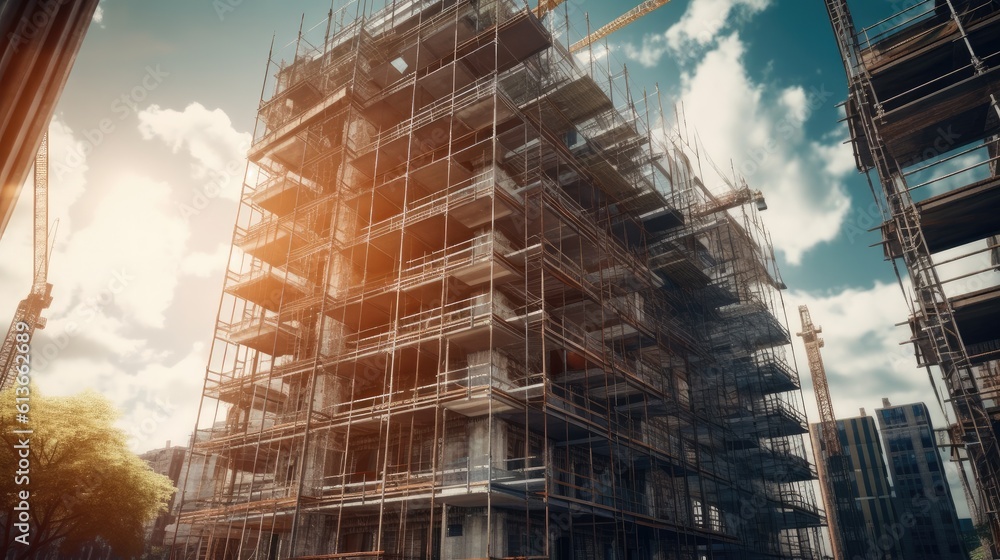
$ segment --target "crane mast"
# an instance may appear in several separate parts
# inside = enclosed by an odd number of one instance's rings
[[[845,455],[840,438],[824,365],[820,351],[825,342],[818,336],[822,331],[821,327],[813,324],[808,308],[803,304],[799,309],[802,331],[797,334],[804,342],[815,395],[820,415],[821,434],[826,453],[826,459],[816,450],[816,458],[821,470],[821,489],[827,509],[827,519],[834,558],[838,560],[847,560],[866,557],[867,543],[872,542],[855,496],[857,492],[852,477],[853,465],[849,456]]]
[[[44,328],[46,321],[41,314],[52,302],[51,292],[52,286],[47,280],[48,266],[48,136],[44,133],[37,153],[34,168],[33,277],[32,287],[27,297],[19,303],[12,321],[0,350],[0,390],[5,389],[12,384],[16,376],[17,336],[27,334],[30,340],[35,330]]]
[[[822,327],[813,324],[807,306],[803,305],[798,308],[803,331],[796,334],[803,338],[806,350],[808,363],[812,379],[813,387],[819,411],[822,431],[825,445],[830,456],[843,454],[842,446],[839,438],[835,415],[826,375],[825,369],[820,350],[824,345],[823,339],[818,336],[822,331]]]

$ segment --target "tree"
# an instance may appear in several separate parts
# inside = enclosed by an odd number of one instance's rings
[[[126,434],[113,425],[119,414],[108,400],[90,391],[71,397],[45,397],[30,386],[28,423],[21,423],[18,410],[14,387],[0,394],[0,537],[0,558],[29,559],[57,549],[61,555],[70,555],[88,543],[105,542],[118,557],[136,557],[143,551],[144,525],[165,509],[175,489],[168,478],[153,472],[149,466],[128,449]],[[28,511],[30,528],[27,538],[18,523],[23,511]],[[14,432],[31,429],[31,434]],[[20,395],[23,399],[26,393],[23,386]]]

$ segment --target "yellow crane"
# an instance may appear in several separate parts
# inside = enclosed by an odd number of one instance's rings
[[[42,138],[36,157],[34,170],[34,253],[33,284],[27,297],[19,303],[7,334],[0,349],[0,391],[13,383],[20,368],[24,365],[30,366],[30,356],[17,360],[19,356],[27,355],[24,340],[30,341],[35,330],[44,328],[46,320],[40,315],[52,302],[51,294],[52,286],[47,280],[48,263],[48,141],[46,133]]]
[[[639,5],[625,13],[606,25],[591,33],[586,37],[574,43],[570,47],[570,52],[576,52],[622,28],[632,23],[671,1],[669,0],[646,0]]]
[[[576,52],[647,15],[647,14],[668,3],[671,0],[646,0],[639,5],[570,46],[570,52]],[[562,4],[566,0],[538,0],[537,7],[533,10],[536,17],[540,18]]]
[[[837,429],[836,418],[829,389],[826,373],[820,350],[825,344],[823,339],[818,336],[822,331],[822,327],[813,324],[810,313],[807,306],[801,305],[799,309],[802,331],[796,334],[803,339],[806,350],[807,358],[813,384],[813,388],[817,402],[824,441],[829,454],[842,454],[843,452]]]
[[[566,0],[538,0],[538,6],[533,10],[536,17],[540,18],[557,7]]]
[[[818,336],[822,331],[822,327],[813,324],[807,305],[800,305],[799,309],[802,331],[796,334],[803,339],[820,417],[822,441],[826,456],[825,467],[826,476],[821,482],[821,490],[824,500],[835,560],[848,560],[858,557],[865,557],[865,546],[869,541],[860,508],[855,497],[857,493],[852,477],[853,466],[850,457],[846,456],[841,443],[825,369],[820,350],[824,345],[823,339]],[[816,453],[817,464],[825,460],[817,448]]]

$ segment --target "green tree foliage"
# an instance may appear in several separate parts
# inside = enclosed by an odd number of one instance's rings
[[[113,425],[119,414],[106,399],[92,392],[70,397],[44,397],[31,386],[29,424],[18,423],[13,389],[0,393],[0,537],[0,558],[33,558],[57,548],[61,555],[70,555],[88,542],[103,541],[120,557],[136,557],[143,551],[143,526],[165,510],[175,489],[167,477],[157,474],[128,449],[126,434]],[[30,491],[30,535],[28,547],[14,540],[20,533],[14,525],[17,521],[14,508],[19,502],[19,491]],[[18,469],[18,441],[30,437],[30,472],[27,484],[19,484],[14,474]],[[31,435],[15,434],[14,429],[33,429]]]

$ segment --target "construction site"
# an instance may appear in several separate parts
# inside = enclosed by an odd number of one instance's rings
[[[1000,344],[1000,289],[997,276],[1000,235],[1000,177],[998,171],[1000,120],[1000,2],[993,0],[926,0],[905,3],[890,17],[858,28],[845,0],[826,0],[826,6],[845,68],[849,90],[846,112],[858,170],[866,173],[882,215],[883,251],[896,271],[911,313],[908,320],[919,365],[926,368],[950,426],[940,434],[957,462],[974,521],[984,528],[983,544],[988,558],[1000,558],[1000,409],[998,403]]]
[[[617,558],[637,560],[823,558],[823,515],[813,491],[816,474],[804,444],[808,429],[773,250],[760,216],[764,198],[739,177],[722,178],[685,132],[683,115],[656,91],[636,90],[627,69],[598,54],[599,38],[649,9],[649,2],[604,29],[581,29],[567,6],[556,0],[530,7],[512,0],[393,0],[379,4],[340,1],[315,28],[304,27],[288,52],[276,48],[270,56],[195,433],[177,523],[172,526],[174,559],[249,559]]]

